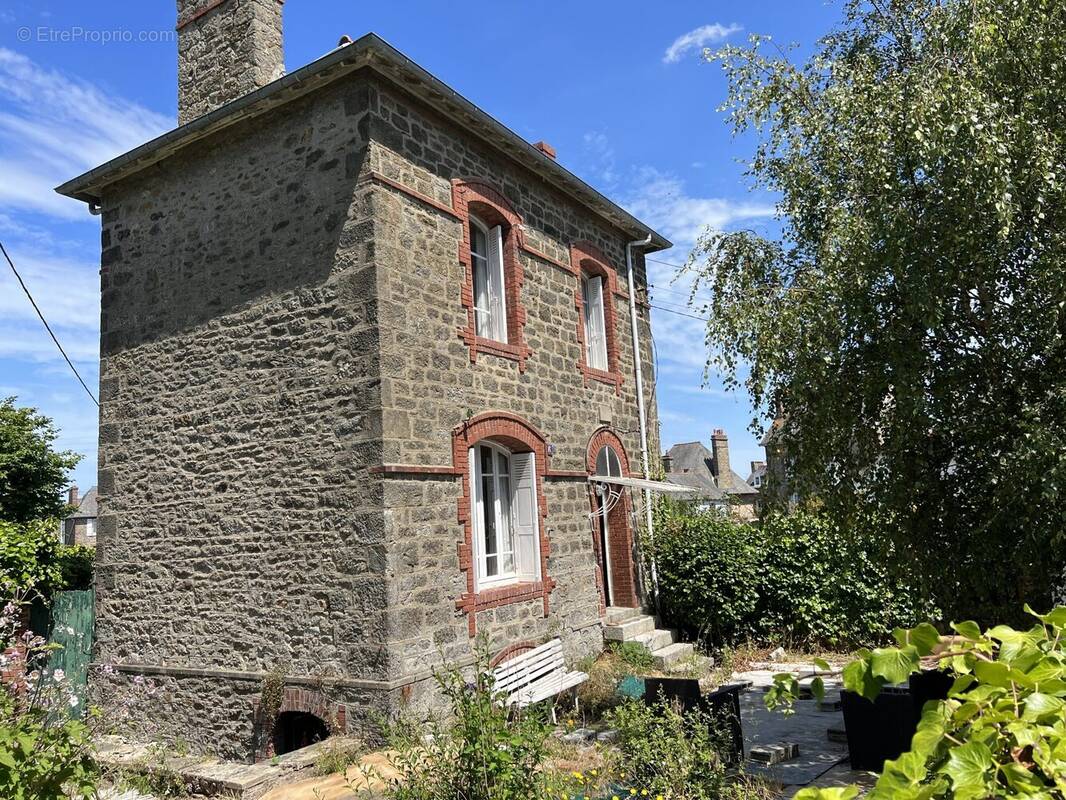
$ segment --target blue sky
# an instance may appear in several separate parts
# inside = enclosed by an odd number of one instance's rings
[[[750,153],[750,142],[734,141],[717,107],[726,92],[720,68],[700,62],[701,45],[743,41],[753,31],[806,49],[838,19],[839,5],[812,0],[750,0],[744,3],[670,1],[502,2],[467,6],[423,0],[394,3],[289,0],[285,9],[287,67],[292,71],[330,50],[343,33],[355,37],[372,30],[521,135],[556,146],[560,162],[678,244],[652,262],[653,320],[659,373],[658,390],[663,444],[709,438],[711,428],[723,427],[729,434],[734,469],[746,476],[749,462],[763,456],[747,426],[753,414],[745,395],[727,394],[713,373],[704,384],[703,323],[663,309],[685,310],[686,285],[670,282],[700,232],[707,227],[771,229],[773,198],[747,192],[739,161]],[[176,107],[175,3],[171,0],[130,3],[49,2],[45,0],[0,0],[0,236],[67,350],[94,391],[97,383],[99,222],[80,204],[53,194],[54,186],[174,126]],[[87,456],[73,475],[82,490],[96,483],[96,410],[63,363],[5,265],[0,267],[0,396],[13,395],[53,417],[62,431],[60,444]]]

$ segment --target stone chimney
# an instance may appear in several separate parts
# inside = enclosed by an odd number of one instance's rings
[[[75,485],[69,488],[68,493],[68,504],[73,506],[77,506],[79,502],[79,488]]]
[[[765,467],[765,462],[761,461],[750,461],[751,469],[751,473],[755,473],[759,469]]]
[[[673,457],[668,453],[664,453],[661,459],[662,466],[664,473],[668,474],[672,473],[673,469]]]
[[[723,429],[715,429],[711,437],[712,449],[712,469],[720,489],[728,489],[733,488],[733,477],[730,465],[728,443],[727,436]]]
[[[282,36],[282,0],[177,0],[178,22],[178,123],[184,124],[268,84],[284,74],[284,60]]]

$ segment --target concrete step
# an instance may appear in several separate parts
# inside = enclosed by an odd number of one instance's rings
[[[715,663],[712,657],[695,654],[663,668],[664,672],[670,675],[681,675],[690,677],[694,675],[706,675],[713,668]]]
[[[651,652],[661,649],[671,644],[675,641],[674,631],[661,629],[655,629],[649,633],[638,636],[633,640],[639,643]]]
[[[615,607],[608,607],[606,613],[605,624],[610,625],[617,625],[629,620],[644,615],[641,609],[637,608]]]
[[[665,669],[672,666],[682,660],[691,657],[694,652],[694,646],[690,643],[674,643],[652,652],[654,666],[660,669]]]
[[[650,633],[655,630],[655,620],[648,616],[638,616],[616,625],[604,625],[604,638],[609,641],[632,641],[641,635]]]

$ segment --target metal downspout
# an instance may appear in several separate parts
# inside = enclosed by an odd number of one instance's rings
[[[641,445],[643,475],[646,480],[650,480],[650,467],[642,369],[642,360],[637,319],[633,256],[633,247],[645,247],[653,241],[650,233],[646,239],[629,242],[626,247],[626,259],[632,341],[633,345],[635,378]],[[643,489],[643,499],[648,547],[654,553],[653,519],[650,490]],[[658,584],[656,563],[653,554],[650,560],[651,580],[654,606],[658,608]]]

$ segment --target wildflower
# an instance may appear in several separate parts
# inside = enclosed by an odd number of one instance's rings
[[[69,704],[71,708],[76,708],[79,704],[80,701],[76,694],[71,694],[68,700],[68,704]]]
[[[53,672],[52,676],[55,681],[60,682],[65,679],[65,671],[57,667]]]

